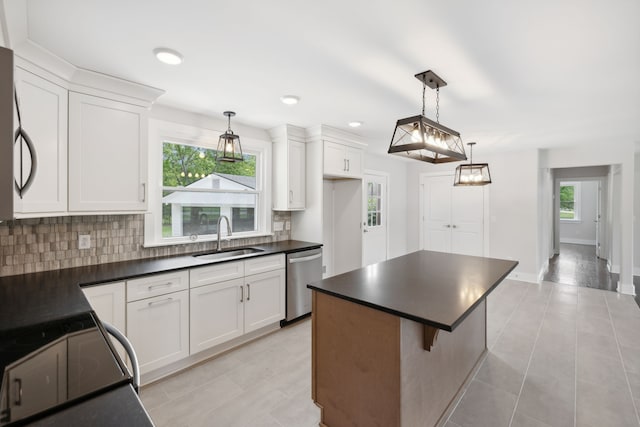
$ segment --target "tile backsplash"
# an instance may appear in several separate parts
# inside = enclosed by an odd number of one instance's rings
[[[144,214],[132,214],[130,215],[113,215],[81,216],[23,219],[0,223],[0,276],[6,276],[113,262],[189,253],[215,249],[216,242],[204,242],[148,248],[143,248],[144,234]],[[290,213],[273,211],[272,223],[282,223],[284,230],[275,232],[270,236],[232,240],[223,243],[223,248],[265,243],[290,239]],[[92,246],[88,249],[78,249],[78,234],[90,234]]]

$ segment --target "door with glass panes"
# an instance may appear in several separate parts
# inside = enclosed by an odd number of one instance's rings
[[[387,176],[383,174],[365,174],[363,194],[363,200],[364,204],[363,209],[364,216],[363,223],[363,266],[374,264],[387,259]]]

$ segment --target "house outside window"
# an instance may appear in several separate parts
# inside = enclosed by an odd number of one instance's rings
[[[259,193],[256,189],[256,155],[244,153],[244,162],[215,162],[215,150],[164,141],[163,146],[163,186],[162,209],[162,238],[198,235],[214,235],[218,234],[217,223],[220,216],[225,216],[229,219],[233,232],[254,232],[258,229],[254,213],[258,202]]]
[[[148,198],[148,212],[145,216],[144,246],[148,247],[196,242],[215,241],[218,233],[217,224],[220,217],[224,215],[228,218],[233,234],[232,239],[271,235],[271,142],[250,136],[242,139],[244,162],[215,162],[215,155],[220,132],[199,127],[151,119],[149,131],[150,136],[149,153],[150,158],[149,171],[150,183]],[[221,228],[222,236],[226,236],[226,223]]]
[[[580,202],[581,190],[580,182],[560,182],[560,220],[569,222],[572,221],[580,221],[581,206]]]
[[[382,210],[381,206],[382,200],[382,185],[379,183],[369,182],[367,190],[367,227],[374,227],[382,225]]]

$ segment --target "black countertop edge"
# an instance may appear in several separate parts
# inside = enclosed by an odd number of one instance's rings
[[[375,304],[354,298],[338,293],[319,288],[312,284],[308,284],[307,288],[351,302],[361,305],[393,315],[400,317],[440,329],[448,332],[452,332],[456,325],[451,326],[436,322],[392,309],[388,307]]]

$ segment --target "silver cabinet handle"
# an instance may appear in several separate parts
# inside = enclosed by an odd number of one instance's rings
[[[244,301],[244,291],[243,286],[240,286],[241,294],[240,302],[243,303]]]
[[[150,291],[156,288],[161,287],[167,287],[172,285],[172,282],[166,282],[168,283],[152,285],[148,286],[148,290]]]
[[[447,224],[443,226],[446,228],[450,228],[452,226],[448,224]]]
[[[302,262],[309,261],[320,258],[322,256],[322,252],[317,254],[305,257],[293,258],[289,259],[289,263],[292,264]]]
[[[347,159],[347,171],[350,171],[350,161],[351,160]]]
[[[289,193],[289,202],[291,203],[293,200],[293,190],[290,190]]]
[[[346,168],[346,159],[343,159],[343,171],[344,171],[348,170]]]
[[[154,301],[148,302],[148,306],[151,306],[160,304],[169,302],[173,300],[172,296],[162,300],[156,301]]]
[[[142,189],[142,200],[140,201],[145,202],[146,200],[146,183],[141,183]]]
[[[457,226],[455,225],[453,225],[452,228],[457,228]]]
[[[250,301],[250,284],[246,284],[247,288],[247,301]]]
[[[18,378],[14,379],[14,381],[16,385],[16,397],[14,402],[15,406],[21,406],[22,402],[23,389],[22,388],[22,380]]]

